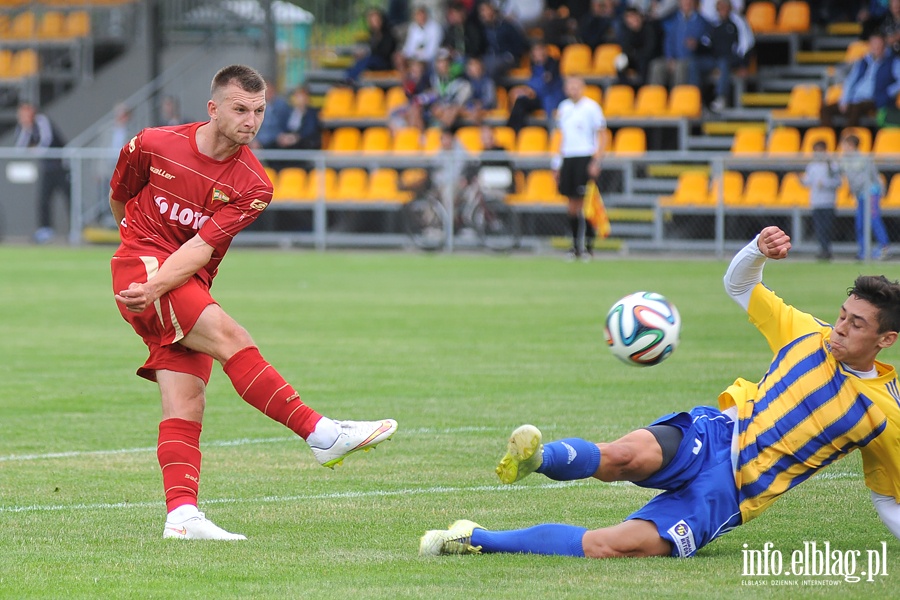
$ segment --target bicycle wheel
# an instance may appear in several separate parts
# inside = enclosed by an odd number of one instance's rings
[[[431,198],[417,198],[404,205],[403,212],[404,223],[408,234],[413,243],[420,249],[431,251],[438,250],[446,245],[446,233],[445,226],[447,219],[445,208],[436,200]]]
[[[502,201],[496,200],[486,200],[473,211],[472,220],[476,230],[484,246],[494,251],[502,252],[511,250],[519,246],[521,235],[519,218],[516,212]]]

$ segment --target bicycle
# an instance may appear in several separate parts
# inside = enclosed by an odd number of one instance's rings
[[[452,232],[454,236],[461,232],[469,230],[474,232],[479,245],[498,252],[506,252],[518,247],[521,240],[521,228],[518,214],[503,201],[503,195],[513,179],[511,171],[504,167],[481,167],[475,176],[469,177],[456,196],[453,208]],[[415,246],[426,251],[433,251],[446,247],[450,217],[439,189],[426,183],[418,196],[403,206],[403,215],[407,233]]]

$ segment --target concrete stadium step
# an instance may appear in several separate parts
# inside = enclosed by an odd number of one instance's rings
[[[706,121],[702,123],[701,128],[702,132],[708,136],[733,136],[738,129],[743,129],[749,127],[759,128],[765,130],[767,126],[766,121],[749,121],[729,120],[727,121]]]
[[[794,61],[798,64],[831,65],[842,62],[847,50],[842,50],[797,51]]]
[[[851,36],[858,37],[862,32],[862,24],[857,22],[834,22],[836,23],[831,23],[826,26],[826,31],[829,36]]]
[[[789,93],[776,93],[754,92],[743,93],[742,100],[742,105],[746,107],[748,106],[755,107],[778,107],[783,108],[787,106],[790,95]]]
[[[678,177],[683,173],[689,171],[701,171],[709,173],[710,169],[709,164],[687,163],[681,163],[679,164],[653,164],[647,166],[647,173],[648,177],[665,178],[674,179]],[[639,182],[635,180],[635,185]]]

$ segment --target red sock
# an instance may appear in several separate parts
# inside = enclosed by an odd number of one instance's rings
[[[159,426],[159,431],[157,455],[162,472],[166,504],[169,512],[185,504],[197,505],[201,460],[201,452],[199,446],[201,423],[175,418],[162,420]]]
[[[236,390],[243,399],[272,419],[284,425],[305,439],[313,432],[321,416],[302,402],[299,395],[261,355],[258,348],[252,346],[243,349],[232,356],[224,365],[223,370],[231,380]]]

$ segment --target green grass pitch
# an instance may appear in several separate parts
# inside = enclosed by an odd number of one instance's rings
[[[155,446],[160,409],[156,387],[133,374],[146,355],[141,342],[117,313],[109,282],[109,247],[74,249],[6,246],[0,254],[0,598],[584,598],[897,597],[900,545],[879,522],[867,495],[858,456],[849,457],[782,498],[762,517],[714,542],[691,560],[664,559],[599,561],[519,555],[423,558],[416,555],[419,535],[464,517],[498,530],[556,521],[592,527],[618,522],[654,494],[635,486],[588,482],[560,485],[535,475],[511,487],[500,487],[493,470],[512,428],[526,421],[540,426],[548,439],[575,436],[607,442],[668,412],[714,403],[719,392],[738,376],[758,380],[771,358],[764,341],[722,289],[725,262],[698,258],[636,258],[567,264],[556,257],[232,250],[212,291],[220,303],[249,330],[265,355],[317,410],[335,418],[396,418],[401,426],[394,439],[331,470],[320,468],[303,442],[241,401],[217,365],[208,389],[201,507],[219,526],[248,535],[248,543],[190,543],[161,539],[164,510]],[[683,318],[682,344],[665,364],[643,369],[622,365],[604,347],[602,323],[609,305],[627,293],[643,289],[661,292],[677,305]],[[743,577],[742,551],[771,543],[788,557],[810,540],[844,551],[886,548],[888,575],[857,583],[822,577],[837,584],[801,585],[803,578]],[[766,282],[790,302],[831,321],[857,273],[892,271],[895,265],[822,264],[796,259],[767,265]],[[896,363],[899,350],[890,349],[883,358]]]

